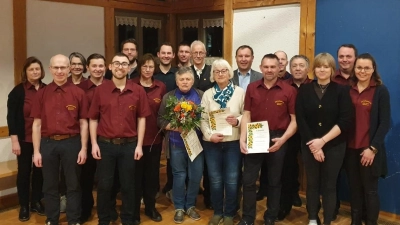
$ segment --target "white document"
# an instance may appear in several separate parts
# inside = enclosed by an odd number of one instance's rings
[[[213,134],[215,133],[219,133],[225,136],[233,135],[232,134],[232,125],[229,124],[226,120],[227,116],[231,115],[230,114],[230,109],[229,107],[227,108],[221,109],[209,112],[209,124],[211,129],[211,133]]]
[[[181,136],[184,142],[185,147],[187,151],[189,157],[192,162],[194,161],[194,160],[203,150],[202,146],[196,132],[192,129],[187,133],[181,133]]]
[[[263,121],[259,122],[247,123],[247,149],[249,154],[254,153],[267,153],[270,151],[268,151],[270,144],[270,136],[268,122],[266,121]]]

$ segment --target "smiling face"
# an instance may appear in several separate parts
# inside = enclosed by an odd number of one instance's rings
[[[324,62],[319,65],[315,67],[314,72],[314,73],[318,79],[318,80],[323,81],[329,80],[332,74],[332,69],[329,65],[328,62]]]
[[[189,91],[192,87],[194,83],[194,80],[193,75],[188,72],[176,76],[176,83],[180,91],[184,92],[185,93]]]
[[[264,58],[261,63],[260,68],[261,74],[262,72],[265,81],[272,81],[278,77],[279,69],[279,63],[277,59],[269,58]]]
[[[70,70],[71,74],[77,76],[81,76],[84,70],[84,66],[83,63],[80,58],[76,57],[72,57],[70,63]]]
[[[166,45],[162,45],[160,48],[160,50],[157,54],[157,56],[160,60],[160,64],[164,65],[162,66],[167,66],[171,65],[172,60],[174,59],[175,55],[171,46]]]
[[[236,57],[236,62],[240,71],[249,71],[252,65],[254,57],[252,54],[250,49],[248,48],[241,48],[243,49],[238,49]]]
[[[298,80],[302,80],[307,78],[308,68],[308,64],[306,60],[302,58],[296,58],[291,61],[290,70],[291,73],[293,77],[293,79]]]
[[[133,43],[127,42],[129,43],[125,43],[122,49],[122,53],[123,53],[128,56],[130,64],[132,64],[137,58],[137,49],[135,44]]]
[[[190,47],[186,45],[181,45],[180,47],[179,45],[178,53],[178,57],[179,63],[181,63],[183,65],[189,62],[190,60],[191,55],[190,51]]]
[[[274,54],[279,58],[279,71],[281,72],[286,71],[286,68],[288,64],[288,61],[286,53],[282,51],[279,51]]]
[[[32,63],[26,68],[26,72],[27,80],[32,83],[35,82],[36,82],[41,79],[42,71],[39,63]]]
[[[49,68],[53,77],[54,82],[58,85],[60,85],[64,84],[67,80],[68,75],[70,71],[69,68],[70,67],[69,60],[66,56],[62,55],[56,55],[55,57],[54,55],[50,61],[50,65]]]
[[[354,64],[356,56],[355,55],[355,51],[353,48],[345,47],[341,47],[338,51],[338,59],[339,69],[348,73],[353,69]]]
[[[230,77],[228,68],[220,66],[215,66],[217,67],[213,67],[213,72],[212,70],[213,76],[213,78],[216,83],[220,86],[226,86],[229,82]]]
[[[198,44],[196,45],[194,45],[191,50],[191,53],[193,60],[194,65],[197,65],[195,66],[200,67],[204,65],[205,61],[206,52],[202,45]]]
[[[369,59],[363,59],[361,58],[356,61],[354,70],[355,72],[355,74],[359,82],[369,82],[371,79],[373,72],[374,74],[374,69],[372,61]]]
[[[109,69],[112,71],[113,77],[114,78],[120,80],[125,78],[127,74],[130,69],[129,59],[127,57],[121,56],[115,56],[112,61],[113,62],[109,65]]]
[[[105,63],[103,59],[91,59],[88,66],[87,67],[88,72],[89,70],[90,77],[99,78],[103,77],[105,72]]]

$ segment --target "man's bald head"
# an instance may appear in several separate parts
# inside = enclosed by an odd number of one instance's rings
[[[51,67],[55,61],[62,61],[60,62],[64,61],[69,68],[70,64],[69,66],[70,63],[69,58],[67,56],[60,54],[56,54],[58,55],[53,55],[55,56],[51,57],[50,61],[50,65],[49,63],[50,67]]]
[[[58,85],[60,86],[66,83],[67,82],[67,78],[70,71],[69,68],[70,68],[70,64],[69,59],[66,55],[59,54],[54,56],[50,59],[50,64],[49,68],[53,77],[53,81]]]

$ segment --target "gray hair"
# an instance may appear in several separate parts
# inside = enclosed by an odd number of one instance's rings
[[[204,52],[206,52],[206,48],[203,42],[199,40],[196,40],[192,42],[190,46],[191,52],[192,50],[194,47],[194,46],[199,45],[201,45],[204,50]]]
[[[189,73],[194,81],[194,75],[193,71],[191,67],[181,67],[176,71],[175,76],[175,80],[177,80],[179,76],[183,75],[184,74]]]
[[[212,64],[211,71],[210,80],[211,82],[215,82],[214,77],[214,70],[217,68],[215,67],[220,67],[228,69],[229,77],[229,79],[232,79],[233,77],[233,70],[229,63],[224,59],[216,59]]]
[[[297,55],[293,56],[290,60],[290,61],[289,65],[291,66],[293,60],[298,59],[304,59],[306,61],[307,67],[308,68],[310,64],[309,61],[308,57],[304,55]]]

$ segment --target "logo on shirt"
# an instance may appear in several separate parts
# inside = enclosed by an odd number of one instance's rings
[[[73,105],[68,105],[66,106],[67,110],[72,111],[76,109],[77,107]]]
[[[157,98],[153,99],[155,101],[153,102],[160,103],[161,101],[161,99]]]
[[[129,105],[128,107],[131,111],[135,111],[136,110],[136,106],[134,105]]]
[[[372,104],[370,101],[366,100],[361,100],[361,104],[364,106],[371,106]]]
[[[280,100],[276,100],[275,102],[277,106],[280,106],[284,104],[284,101]]]

